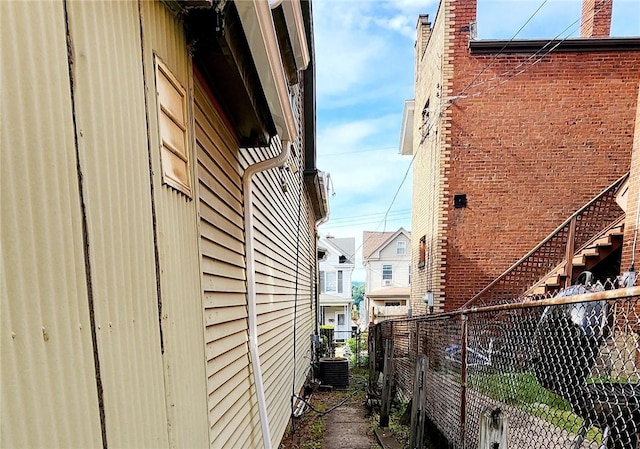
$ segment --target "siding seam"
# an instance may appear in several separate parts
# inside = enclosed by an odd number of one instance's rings
[[[175,446],[175,437],[173,431],[170,397],[170,388],[167,377],[167,367],[168,363],[165,357],[164,339],[162,325],[162,295],[159,251],[158,234],[158,223],[156,209],[155,193],[153,177],[152,156],[150,129],[149,106],[148,97],[149,93],[145,63],[145,51],[142,12],[142,6],[140,1],[138,1],[138,16],[140,37],[141,65],[144,93],[143,97],[144,99],[146,134],[147,140],[147,156],[149,172],[150,204],[151,210],[155,274],[158,314],[158,326],[161,354],[163,365],[163,384],[165,396],[164,400],[167,423],[167,443],[170,448]]]
[[[99,414],[103,449],[108,448],[104,402],[104,395],[100,368],[95,317],[94,300],[92,284],[89,237],[88,233],[87,210],[84,192],[83,174],[80,160],[77,123],[73,68],[74,61],[73,52],[73,45],[69,22],[68,0],[63,2],[67,48],[67,55],[68,71],[70,86],[71,106],[73,126],[74,144],[78,185],[79,200],[81,211],[83,250],[87,291],[87,296],[93,353]]]

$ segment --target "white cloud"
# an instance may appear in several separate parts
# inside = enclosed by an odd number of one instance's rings
[[[390,30],[396,31],[405,36],[411,39],[415,39],[416,34],[415,27],[415,20],[412,20],[409,16],[401,15],[397,15],[389,18],[380,19],[376,19],[376,23],[382,27],[387,28]]]
[[[329,232],[338,237],[355,237],[357,246],[361,245],[363,230],[395,230],[402,226],[410,230],[411,220],[406,212],[411,206],[411,174],[404,183],[385,226],[380,222],[405,174],[411,159],[397,155],[403,101],[413,96],[415,27],[419,14],[428,14],[434,22],[439,0],[320,0],[313,3],[317,71],[318,157],[317,164],[320,169],[331,174],[335,195],[329,198],[331,211],[330,220],[319,230],[323,233]],[[541,4],[543,0],[478,0],[478,29],[480,38],[511,38]],[[549,0],[517,38],[552,38],[581,16],[581,0]],[[640,35],[640,2],[636,0],[614,0],[612,35]],[[363,270],[359,265],[353,279],[364,280]],[[361,251],[356,259],[361,262]]]
[[[316,39],[317,77],[317,90],[319,99],[326,99],[327,103],[335,99],[339,101],[364,91],[369,93],[384,90],[394,78],[389,75],[397,70],[407,70],[412,73],[412,59],[407,59],[406,55],[412,58],[415,35],[415,26],[418,14],[424,13],[427,6],[434,0],[407,1],[358,1],[324,1],[314,3],[314,23]]]

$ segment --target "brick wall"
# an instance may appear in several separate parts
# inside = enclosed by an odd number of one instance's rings
[[[580,37],[605,37],[609,36],[610,32],[613,0],[584,0],[583,3],[580,33]]]
[[[427,309],[422,299],[427,291],[435,292],[436,299],[435,311],[443,311],[444,285],[444,230],[441,225],[446,211],[440,206],[444,200],[442,171],[444,166],[442,146],[447,142],[444,136],[448,133],[447,119],[440,116],[440,112],[445,108],[444,95],[450,95],[449,80],[451,72],[444,64],[450,65],[450,58],[445,51],[445,22],[450,22],[450,11],[444,10],[449,4],[442,3],[432,27],[426,20],[418,20],[417,35],[428,38],[426,42],[416,44],[416,77],[415,94],[414,133],[413,137],[415,158],[413,166],[414,179],[413,185],[412,252],[412,271],[411,300],[412,314],[417,315],[426,313]],[[419,253],[420,239],[425,236],[425,266],[419,269]],[[422,114],[428,112],[428,118]]]
[[[431,74],[417,77],[415,117],[419,123],[423,103],[427,97],[433,102],[434,65],[441,69],[442,105],[453,97],[453,101],[440,118],[438,134],[433,143],[418,145],[414,177],[414,219],[413,226],[414,248],[424,231],[440,244],[438,266],[431,274],[444,283],[445,310],[460,306],[543,239],[570,215],[629,169],[636,113],[640,52],[622,51],[578,52],[554,51],[532,66],[532,53],[505,52],[493,60],[494,54],[471,54],[469,47],[469,25],[476,20],[476,0],[446,0],[441,5],[425,56],[419,63],[417,71]],[[453,207],[454,194],[467,194],[468,207],[459,209]],[[435,203],[440,205],[436,234],[428,225]],[[435,173],[438,192],[429,191],[425,185]],[[420,297],[421,289],[414,287],[413,302]],[[430,155],[437,161],[438,166],[428,162]]]

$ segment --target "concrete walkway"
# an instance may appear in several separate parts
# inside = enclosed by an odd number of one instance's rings
[[[323,447],[331,449],[371,449],[380,447],[377,443],[376,439],[370,427],[370,418],[366,416],[367,409],[357,401],[350,401],[327,415],[325,431],[323,438]]]

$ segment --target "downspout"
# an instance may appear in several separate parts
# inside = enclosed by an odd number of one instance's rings
[[[320,336],[319,329],[319,325],[321,313],[320,307],[320,288],[318,276],[319,271],[318,248],[318,244],[320,236],[318,231],[318,227],[329,220],[328,213],[326,216],[320,219],[315,222],[315,276],[314,280],[315,286],[315,297],[316,313],[314,331],[315,329],[315,335],[319,337]]]
[[[256,173],[280,166],[283,166],[289,157],[291,141],[282,141],[282,149],[279,155],[252,165],[245,170],[243,176],[244,208],[246,261],[248,319],[248,342],[258,405],[263,440],[265,449],[272,449],[269,424],[258,346],[257,311],[255,269],[254,244],[253,194],[251,180]]]

